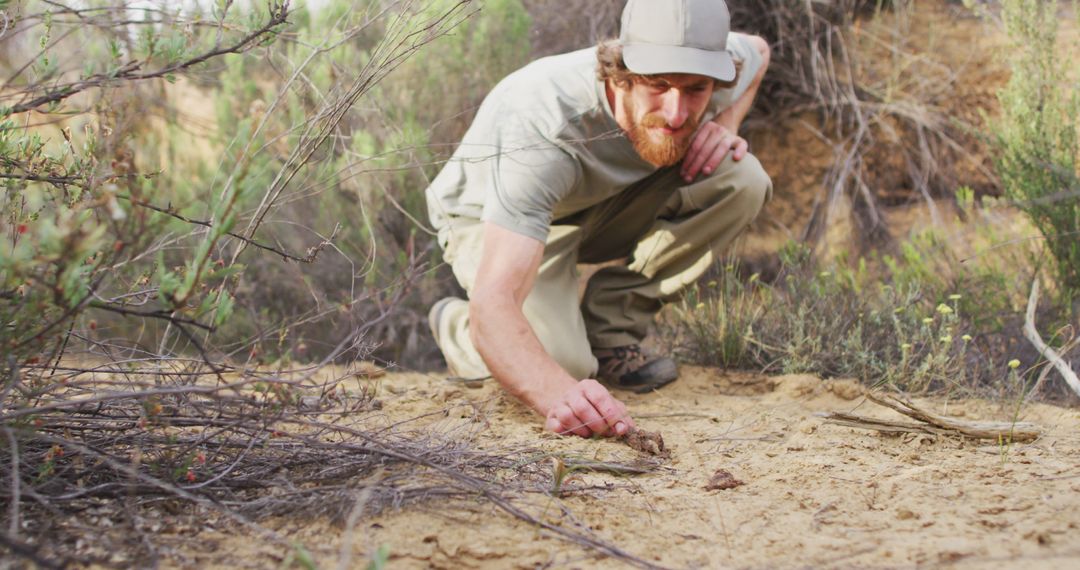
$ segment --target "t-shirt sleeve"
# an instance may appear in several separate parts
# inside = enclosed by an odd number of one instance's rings
[[[728,36],[727,49],[736,61],[741,61],[741,67],[735,87],[724,89],[718,89],[714,92],[711,102],[711,116],[732,106],[736,100],[744,94],[763,64],[762,56],[750,41],[748,35],[732,31]]]
[[[485,161],[485,177],[487,187],[481,219],[540,241],[545,241],[549,232],[553,211],[557,203],[571,192],[578,177],[578,162],[565,150],[542,134],[542,130],[529,123],[528,118],[507,114],[496,129],[495,153]]]

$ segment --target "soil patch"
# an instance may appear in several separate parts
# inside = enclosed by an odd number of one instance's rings
[[[671,458],[642,476],[600,471],[577,471],[563,480],[558,493],[539,493],[523,501],[542,520],[584,532],[663,568],[902,567],[950,565],[961,568],[1066,568],[1080,564],[1080,411],[1039,404],[1025,405],[1016,417],[1011,404],[974,400],[916,399],[922,409],[974,421],[1029,421],[1043,428],[1042,437],[1029,444],[1002,445],[943,435],[881,433],[825,423],[818,413],[840,411],[894,420],[903,419],[897,412],[866,402],[849,381],[790,375],[771,378],[686,366],[679,381],[652,394],[621,394],[641,429],[664,434],[663,443]],[[354,565],[383,549],[393,568],[624,568],[625,564],[509,516],[482,499],[433,500],[421,506],[361,517],[350,533],[328,521],[275,520],[270,525],[305,548],[320,567],[337,567],[347,537]],[[453,434],[488,451],[536,445],[552,456],[591,462],[630,462],[642,456],[617,440],[553,436],[543,431],[541,420],[488,381],[478,390],[462,390],[439,375],[395,374],[367,381],[384,405],[366,414],[371,427],[424,429]],[[235,530],[205,532],[207,550],[185,559],[203,566],[264,567],[281,564],[284,554]],[[659,438],[643,438],[659,449]]]

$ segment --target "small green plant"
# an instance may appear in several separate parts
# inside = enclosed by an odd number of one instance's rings
[[[388,567],[390,554],[390,547],[386,544],[382,544],[378,548],[367,565],[367,570],[383,570]]]
[[[552,496],[558,497],[562,495],[563,488],[564,484],[568,482],[574,470],[572,467],[568,467],[561,458],[552,456],[550,459],[552,466],[552,486],[550,492]]]
[[[318,570],[318,566],[309,550],[302,544],[295,541],[292,545],[292,549],[286,556],[282,563],[281,568],[286,569],[297,567],[307,570]]]
[[[1018,370],[1021,364],[1020,360],[1016,359],[1012,359],[1007,364],[1008,369],[1006,387],[1015,389],[1016,394],[1014,395],[1015,405],[1011,418],[1012,423],[1015,424],[1019,417],[1020,411],[1026,396],[1027,387],[1022,380]],[[1013,441],[1011,429],[1007,436],[999,436],[999,442],[1000,455],[1002,467],[1007,463]]]

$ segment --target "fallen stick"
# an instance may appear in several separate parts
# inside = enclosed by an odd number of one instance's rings
[[[934,413],[919,408],[905,398],[894,396],[882,397],[876,394],[870,393],[866,397],[875,403],[892,409],[921,423],[872,418],[840,412],[830,412],[823,415],[827,422],[845,426],[889,432],[922,433],[940,435],[961,435],[977,439],[1004,440],[1015,442],[1025,442],[1037,439],[1042,433],[1037,425],[1026,422],[983,422],[967,421]]]
[[[951,435],[955,432],[923,424],[893,420],[885,420],[841,412],[829,412],[821,414],[829,423],[851,427],[876,430],[884,432],[903,433],[917,433],[943,435]]]
[[[1039,294],[1039,281],[1037,277],[1033,282],[1028,302],[1023,330],[1025,336],[1048,361],[1055,367],[1075,393],[1080,397],[1080,379],[1067,362],[1052,348],[1047,345],[1041,338],[1035,325],[1035,315]]]

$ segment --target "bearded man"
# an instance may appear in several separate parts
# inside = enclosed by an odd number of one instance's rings
[[[427,190],[428,210],[446,259],[469,299],[447,298],[435,304],[428,315],[432,331],[452,373],[469,378],[493,377],[508,391],[544,417],[548,431],[582,436],[624,434],[635,425],[625,406],[607,388],[644,392],[677,379],[677,365],[671,358],[646,356],[639,347],[655,314],[697,279],[758,213],[771,193],[771,181],[738,133],[768,64],[769,49],[762,38],[729,32],[729,12],[723,0],[630,0],[623,13],[619,40],[602,42],[598,47],[537,60],[502,80],[486,97],[456,153]],[[606,262],[624,260],[594,273],[579,304],[577,264]]]

